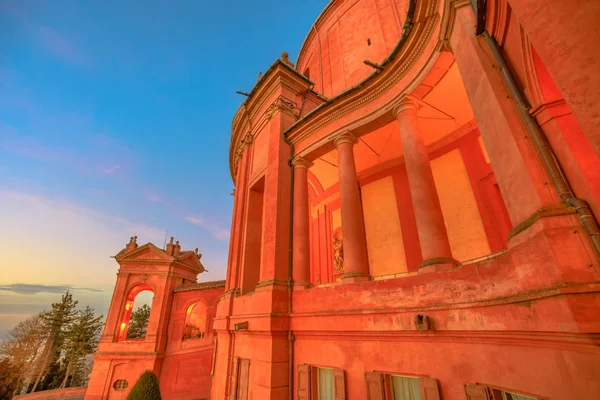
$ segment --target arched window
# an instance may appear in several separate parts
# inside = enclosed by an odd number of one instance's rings
[[[123,312],[123,316],[119,328],[118,340],[132,340],[143,339],[146,337],[146,333],[148,326],[154,294],[147,285],[141,285],[135,287],[130,293],[125,304],[125,308]]]
[[[186,312],[186,317],[183,335],[183,340],[196,339],[205,338],[206,330],[207,306],[200,301],[189,306]]]

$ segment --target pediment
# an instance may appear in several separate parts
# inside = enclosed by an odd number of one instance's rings
[[[143,261],[147,260],[158,261],[173,261],[174,257],[169,256],[162,250],[157,247],[151,243],[148,243],[144,245],[125,253],[119,253],[115,258],[119,261]]]
[[[181,263],[199,270],[199,272],[204,272],[205,270],[196,253],[192,251],[185,251],[181,253],[180,257],[177,258],[177,261]]]

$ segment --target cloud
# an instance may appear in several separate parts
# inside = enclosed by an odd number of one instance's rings
[[[204,217],[200,216],[190,216],[185,216],[185,220],[190,223],[200,226],[208,230],[214,238],[221,241],[225,241],[229,240],[230,234],[229,229],[223,228],[214,223],[207,221]]]
[[[77,287],[70,285],[53,285],[33,284],[13,283],[15,284],[0,285],[0,291],[8,291],[23,294],[51,293],[63,293],[67,291],[79,291],[100,292],[104,292],[99,289],[88,288],[82,287]]]
[[[90,55],[85,52],[69,37],[48,26],[34,22],[30,16],[31,10],[35,7],[25,2],[0,2],[0,11],[9,16],[14,20],[20,22],[25,30],[32,38],[36,42],[45,50],[56,58],[68,64],[80,66],[91,63]]]
[[[113,175],[118,172],[121,167],[121,166],[117,164],[112,164],[114,165],[106,165],[100,166],[100,169],[104,174],[109,175]]]
[[[0,151],[17,155],[21,157],[52,165],[64,166],[69,170],[76,171],[83,175],[90,176],[100,175],[115,177],[125,175],[130,171],[135,158],[128,146],[106,135],[100,134],[92,134],[80,135],[66,146],[56,145],[49,146],[43,139],[27,135],[8,123],[0,120]],[[86,117],[70,116],[57,121],[43,119],[47,126],[55,126],[62,127],[69,126],[78,132],[89,130],[86,123]],[[38,113],[33,118],[41,118]],[[118,160],[128,160],[124,163]]]
[[[74,44],[72,40],[49,27],[40,25],[37,25],[32,27],[38,41],[44,49],[60,60],[66,63],[79,66],[81,65],[90,64],[89,56]]]
[[[0,190],[0,206],[4,205],[5,207],[18,205],[22,209],[26,209],[31,214],[38,214],[42,217],[53,221],[57,221],[59,227],[63,227],[67,221],[71,222],[73,226],[78,226],[82,227],[89,224],[98,228],[102,225],[106,226],[114,234],[115,230],[123,233],[124,239],[134,234],[148,240],[163,242],[164,238],[164,230],[124,218],[120,216],[109,213],[76,203],[64,198],[53,198],[45,197],[13,190]]]

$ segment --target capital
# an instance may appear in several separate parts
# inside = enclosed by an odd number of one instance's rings
[[[409,97],[404,97],[392,110],[394,117],[398,118],[400,114],[407,112],[415,112],[418,108],[418,103]]]
[[[349,132],[345,132],[340,134],[334,138],[334,146],[337,148],[339,145],[349,143],[349,144],[353,144],[357,143],[357,139],[354,135]]]
[[[311,161],[309,161],[302,157],[297,157],[292,160],[292,166],[296,169],[301,168],[308,169],[314,165]]]

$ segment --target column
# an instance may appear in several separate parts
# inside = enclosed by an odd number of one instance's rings
[[[294,170],[294,199],[293,222],[293,279],[294,285],[307,287],[310,283],[310,253],[309,222],[308,180],[308,170],[313,164],[302,157],[294,159],[292,163]]]
[[[419,126],[417,115],[417,103],[406,97],[393,111],[399,123],[401,139],[410,190],[422,255],[424,260],[419,267],[421,268],[432,265],[451,266],[458,263],[452,256],[439,200],[427,152]]]
[[[346,282],[356,282],[370,279],[363,214],[356,172],[353,149],[356,139],[351,133],[344,133],[334,139],[334,144],[338,152],[338,163],[340,199],[344,258],[344,274],[341,279]]]

